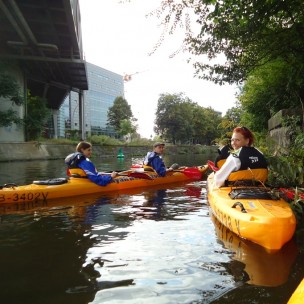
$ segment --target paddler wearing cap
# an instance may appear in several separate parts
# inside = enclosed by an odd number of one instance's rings
[[[143,161],[144,166],[152,167],[157,173],[160,176],[165,176],[167,171],[172,171],[178,168],[179,167],[177,164],[173,164],[170,168],[166,168],[165,164],[162,159],[161,157],[164,151],[165,145],[165,143],[161,142],[155,142],[153,146],[153,151],[148,152],[144,159],[144,163]]]

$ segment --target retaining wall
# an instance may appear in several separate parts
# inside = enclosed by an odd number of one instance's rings
[[[0,162],[15,161],[40,160],[63,159],[69,154],[75,152],[75,145],[65,144],[52,144],[35,142],[15,143],[8,142],[6,143],[1,143],[0,148]],[[101,146],[93,145],[93,152],[94,156],[102,157],[103,156],[116,156],[119,154],[119,150],[122,149],[123,154],[126,156],[144,156],[153,147],[139,146],[134,147],[130,146]],[[166,154],[185,154],[190,153],[194,154],[211,153],[216,152],[217,147],[213,146],[202,146],[198,145],[194,146],[174,146],[166,145]]]

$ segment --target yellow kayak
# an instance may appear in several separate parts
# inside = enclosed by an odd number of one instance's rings
[[[298,251],[296,244],[292,241],[288,242],[281,250],[270,253],[264,248],[247,240],[241,238],[231,231],[216,219],[212,213],[211,218],[214,224],[216,235],[219,241],[226,249],[230,250],[232,259],[240,262],[245,265],[244,272],[248,274],[248,279],[247,283],[252,285],[274,287],[279,286],[285,283],[288,279],[292,265],[294,264]],[[237,268],[236,271],[239,275]]]
[[[287,304],[302,304],[304,300],[304,279],[303,279],[292,295]]]
[[[214,185],[214,172],[208,176],[207,183],[208,199],[211,210],[217,219],[230,230],[242,238],[249,240],[264,247],[270,251],[280,250],[293,236],[296,228],[296,219],[293,212],[288,203],[272,194],[271,190],[262,186],[258,187],[238,186],[240,187],[224,187],[216,188]]]
[[[184,181],[201,178],[207,169],[207,166],[199,166],[197,167],[186,168],[167,173],[166,177],[160,177],[154,172],[137,173],[130,170],[124,172],[123,176],[119,175],[110,183],[106,186],[101,186],[97,185],[86,178],[73,177],[52,179],[43,181],[34,181],[32,184],[19,186],[14,184],[7,184],[0,187],[0,204],[7,203],[19,203],[37,201],[43,201],[67,197],[78,196],[86,194],[102,193],[113,192],[127,189],[145,187],[149,187],[157,185]]]

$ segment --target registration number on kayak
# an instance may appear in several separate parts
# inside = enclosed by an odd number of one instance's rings
[[[28,192],[26,193],[13,193],[13,194],[8,196],[0,194],[0,202],[16,202],[25,201],[42,200],[46,200],[48,196],[48,192],[39,192],[31,193],[33,192]]]

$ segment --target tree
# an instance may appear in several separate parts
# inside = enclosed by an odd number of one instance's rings
[[[170,141],[175,144],[178,143],[183,143],[210,144],[219,134],[218,126],[221,121],[221,117],[217,112],[210,108],[204,108],[193,102],[182,93],[177,94],[161,94],[159,99],[156,113],[155,126],[154,131],[163,138]]]
[[[161,94],[159,99],[157,108],[156,113],[155,125],[154,130],[156,134],[161,135],[161,137],[174,143],[181,142],[186,142],[193,137],[193,132],[192,126],[193,110],[193,104],[189,98],[185,97],[183,93],[177,94]]]
[[[243,111],[240,104],[239,104],[235,107],[231,107],[233,108],[228,109],[226,113],[222,119],[221,123],[219,124],[219,128],[221,131],[222,136],[221,137],[222,141],[224,139],[230,138],[232,136],[232,132],[235,127],[240,126],[241,122],[241,118],[243,114]]]
[[[135,127],[137,126],[133,125],[131,121],[127,119],[123,119],[120,123],[120,125],[119,134],[123,136],[130,134],[134,134],[135,133],[137,128]]]
[[[45,128],[48,119],[51,113],[47,105],[46,99],[38,96],[32,96],[28,90],[27,99],[27,115],[24,119],[24,123],[26,128],[27,140],[36,140],[41,134]]]
[[[299,71],[303,71],[304,57],[304,42],[303,38],[304,30],[304,2],[300,0],[291,0],[285,1],[277,0],[261,1],[227,0],[223,1],[215,0],[163,0],[159,9],[152,13],[163,18],[164,30],[172,34],[179,25],[185,25],[186,33],[183,47],[195,56],[194,65],[198,76],[219,83],[227,82],[232,83],[242,82],[255,68],[274,60],[281,59]],[[194,27],[189,20],[196,20],[196,27],[199,31],[191,32]],[[221,56],[225,60],[218,61]]]
[[[220,134],[220,130],[218,127],[221,121],[221,117],[218,112],[217,112],[210,107],[206,108],[196,105],[194,112],[194,116],[192,121],[194,132],[194,143],[199,144],[204,144],[209,145],[213,143],[215,138],[217,138]]]
[[[23,99],[20,94],[20,89],[17,83],[17,82],[11,75],[4,73],[0,72],[0,97],[2,97],[6,99],[7,100],[0,99],[1,104],[2,103],[9,101],[8,100],[12,102],[12,104],[19,106],[23,104]],[[0,111],[0,127],[4,127],[12,125],[13,123],[21,125],[20,124],[22,123],[22,119],[18,116],[17,112],[12,109],[9,109],[5,111]]]
[[[125,120],[129,121],[132,126],[132,119],[134,122],[133,114],[131,108],[131,107],[128,103],[123,97],[119,96],[114,101],[113,106],[109,108],[108,113],[108,121],[107,126],[112,126],[117,133],[120,133],[121,129],[121,123],[124,119]]]
[[[303,75],[295,75],[293,67],[282,60],[276,60],[269,63],[254,70],[250,75],[244,85],[241,93],[239,97],[240,102],[245,113],[241,120],[250,128],[256,131],[261,131],[268,128],[268,121],[273,114],[284,108],[299,108],[303,109],[303,103],[300,96],[302,91],[304,90],[303,81]]]

